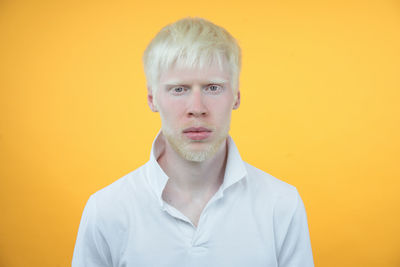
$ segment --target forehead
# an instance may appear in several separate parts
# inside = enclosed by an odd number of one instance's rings
[[[231,77],[229,71],[228,66],[224,61],[224,64],[220,65],[216,63],[212,63],[206,66],[200,67],[199,66],[191,67],[184,66],[177,64],[173,65],[172,67],[161,73],[159,80],[160,84],[175,84],[186,83],[184,84],[193,83],[229,83]]]

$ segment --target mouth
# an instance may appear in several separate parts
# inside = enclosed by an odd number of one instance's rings
[[[206,139],[212,134],[212,130],[209,129],[204,127],[190,127],[183,130],[183,134],[189,139],[197,141]]]

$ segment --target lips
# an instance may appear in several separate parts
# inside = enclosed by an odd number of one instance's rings
[[[189,127],[191,128],[187,128],[183,130],[184,133],[193,132],[211,132],[211,130],[204,127]]]
[[[204,127],[191,127],[183,130],[183,134],[187,137],[192,140],[203,140],[207,138],[211,135],[212,131],[211,130]]]

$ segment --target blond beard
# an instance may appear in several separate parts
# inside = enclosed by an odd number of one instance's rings
[[[171,146],[174,150],[176,152],[183,158],[189,161],[198,162],[202,162],[214,156],[228,136],[229,132],[229,123],[227,128],[226,126],[218,137],[217,135],[216,141],[206,146],[203,150],[199,151],[192,151],[189,147],[192,142],[187,140],[184,140],[180,137],[176,137],[176,134],[162,126],[162,131],[167,140]]]

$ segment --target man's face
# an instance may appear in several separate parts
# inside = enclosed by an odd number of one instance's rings
[[[165,72],[161,75],[156,94],[156,106],[152,102],[152,98],[150,94],[149,99],[149,103],[153,110],[159,110],[162,122],[162,131],[168,142],[177,153],[186,160],[201,162],[213,156],[221,145],[226,139],[229,132],[231,115],[232,109],[239,107],[240,95],[235,99],[230,83],[231,78],[227,66],[220,70],[217,65],[212,65],[202,69],[192,69],[175,67]]]

